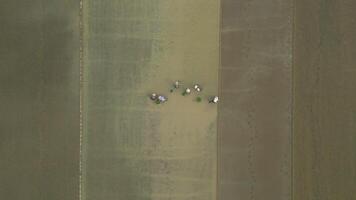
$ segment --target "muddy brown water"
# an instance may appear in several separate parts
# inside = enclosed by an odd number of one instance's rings
[[[159,199],[181,199],[212,200],[216,198],[216,138],[217,130],[216,126],[217,106],[206,101],[209,96],[217,94],[219,57],[219,2],[214,0],[146,1],[148,0],[107,2],[90,0],[85,3],[84,12],[84,37],[87,42],[84,49],[84,81],[84,113],[82,198],[87,199],[124,199],[128,200]],[[157,105],[147,97],[152,92],[168,96],[168,103]],[[205,88],[198,94],[193,91],[191,95],[181,96],[184,87],[191,87],[197,82]],[[175,80],[182,81],[182,88],[169,93]],[[199,103],[194,100],[199,96],[204,100]]]

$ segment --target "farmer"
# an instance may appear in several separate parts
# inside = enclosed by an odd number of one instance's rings
[[[200,85],[199,84],[195,84],[194,87],[194,89],[198,92],[200,92],[202,89]]]
[[[190,88],[186,88],[182,95],[185,96],[185,95],[189,95],[191,93],[191,89]]]
[[[159,95],[158,97],[158,101],[161,103],[163,103],[167,101],[168,99],[168,98],[162,95]]]
[[[156,93],[152,93],[150,96],[150,99],[154,101],[157,100],[157,94]]]
[[[214,104],[218,103],[219,99],[219,97],[217,96],[212,97],[214,98],[210,98],[212,99],[208,102],[211,103],[216,103]]]
[[[175,81],[174,86],[174,88],[178,89],[180,85],[180,81]]]

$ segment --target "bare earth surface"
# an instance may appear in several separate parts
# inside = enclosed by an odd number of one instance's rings
[[[84,3],[84,38],[87,42],[84,49],[84,122],[82,170],[82,198],[89,200],[105,199],[140,200],[146,199],[213,200],[216,196],[216,140],[217,136],[216,125],[217,106],[206,102],[206,97],[217,94],[219,55],[219,2],[215,0],[179,0],[171,1],[161,0],[101,1],[89,0]],[[180,90],[171,94],[169,91],[175,79],[181,80],[185,85],[192,85],[197,81],[203,85],[204,89],[200,96],[205,100],[201,103],[195,102],[196,94],[183,97]],[[163,105],[156,105],[146,96],[152,92],[168,95],[169,101]]]

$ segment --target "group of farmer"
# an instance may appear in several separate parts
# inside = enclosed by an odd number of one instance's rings
[[[167,97],[163,95],[159,95],[155,93],[153,93],[150,95],[150,99],[153,101],[158,104],[164,103],[164,102],[168,101],[168,99]],[[181,85],[181,82],[179,81],[175,81],[173,84],[173,89],[169,90],[172,92],[176,89],[179,89]],[[218,102],[219,101],[219,97],[217,96],[213,96],[208,99],[209,104],[210,103],[214,103],[214,104]],[[195,84],[193,87],[196,92],[200,92],[202,91],[202,87],[198,84]],[[188,95],[191,93],[191,89],[188,87],[187,89],[186,87],[182,94],[184,96]],[[200,96],[199,98],[198,96],[197,101],[200,102],[201,100]]]

